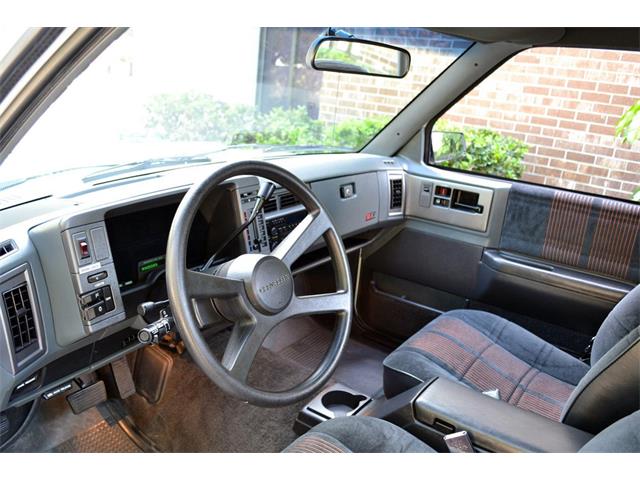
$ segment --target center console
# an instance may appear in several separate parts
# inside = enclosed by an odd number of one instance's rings
[[[575,428],[493,398],[446,378],[436,378],[389,399],[380,401],[365,410],[363,414],[384,419],[405,429],[439,451],[448,451],[443,439],[445,435],[463,431],[467,431],[475,450],[481,452],[551,452],[562,453],[576,452],[591,439],[592,435]]]

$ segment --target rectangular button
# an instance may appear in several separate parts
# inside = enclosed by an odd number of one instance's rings
[[[436,195],[446,197],[450,197],[451,195],[451,189],[450,187],[440,186],[436,186],[435,193]]]
[[[100,289],[94,291],[84,295],[81,298],[81,302],[83,306],[91,305],[103,300],[103,291]]]
[[[104,301],[100,301],[100,302],[96,304],[85,309],[85,312],[87,321],[91,321],[97,317],[101,316],[107,311],[106,306]]]
[[[76,258],[79,265],[85,265],[91,262],[91,251],[89,241],[86,232],[77,232],[72,237],[73,249],[75,250]]]
[[[91,275],[87,277],[87,281],[90,283],[94,283],[104,279],[108,276],[106,271],[103,271],[98,273]]]
[[[90,230],[90,234],[94,250],[95,258],[96,261],[106,260],[109,256],[109,250],[105,231],[104,227],[99,227]]]
[[[104,301],[106,308],[107,312],[111,311],[115,309],[115,303],[112,294],[111,287],[107,286],[102,289],[102,290]]]

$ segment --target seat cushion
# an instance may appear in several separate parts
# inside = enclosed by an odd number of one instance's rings
[[[357,417],[341,417],[321,423],[299,438],[283,451],[285,453],[432,453],[434,450],[401,428],[389,422],[375,418],[355,416]]]
[[[497,389],[501,400],[559,421],[565,404],[576,386],[590,367],[515,324],[491,313],[471,310],[454,310],[441,315],[407,340],[384,360],[384,386],[387,397],[393,396],[417,384],[439,376],[459,381],[469,387],[483,392]]]

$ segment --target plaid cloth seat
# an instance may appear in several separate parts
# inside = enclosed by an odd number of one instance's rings
[[[440,316],[410,338],[384,360],[385,394],[391,397],[417,384],[435,377],[446,377],[461,382],[469,387],[482,392],[497,390],[501,400],[560,422],[564,405],[579,382],[589,369],[587,365],[520,327],[498,316],[485,312],[470,310],[454,310]]]

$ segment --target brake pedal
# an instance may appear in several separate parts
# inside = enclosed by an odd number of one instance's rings
[[[107,389],[111,397],[124,399],[134,394],[136,390],[130,367],[126,358],[124,356],[112,362],[101,370],[103,374],[102,377],[106,382]]]
[[[106,388],[103,381],[99,381],[82,389],[66,397],[68,403],[74,414],[79,414],[107,400]]]

